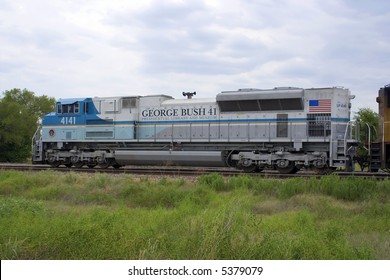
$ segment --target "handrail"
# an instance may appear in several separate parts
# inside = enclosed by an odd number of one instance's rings
[[[344,155],[348,154],[347,153],[347,138],[348,132],[351,122],[350,120],[347,124],[344,135]]]
[[[371,154],[371,127],[368,122],[367,124],[366,122],[366,125],[368,129],[368,144],[367,142],[368,146],[368,156],[372,155]]]
[[[39,140],[42,136],[40,134],[40,130],[42,129],[41,125],[38,125],[37,129],[34,134],[31,140],[32,140],[32,145],[34,145],[34,141]],[[38,136],[39,134],[39,138]]]
[[[359,124],[355,121],[348,121],[345,131],[344,138],[344,155],[347,155],[347,140],[352,138],[352,125],[354,124],[358,125]],[[355,136],[355,140],[358,140],[358,127],[356,127]],[[351,132],[348,139],[347,139],[349,132],[348,134],[350,128],[351,130]]]
[[[33,142],[31,143],[32,159],[33,163],[37,157],[37,150],[39,153],[39,160],[43,159],[42,158],[42,152],[41,147],[42,143],[42,126],[40,125],[38,125],[37,129],[34,134],[31,140]]]

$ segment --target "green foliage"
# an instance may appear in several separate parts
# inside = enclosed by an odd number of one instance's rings
[[[43,205],[41,202],[37,201],[28,200],[24,198],[4,197],[0,200],[0,218],[3,217],[11,215],[18,215],[22,213],[37,214],[42,212],[43,210]]]
[[[379,181],[354,178],[341,179],[334,176],[324,176],[320,178],[301,178],[284,180],[242,176],[225,178],[218,174],[202,176],[198,180],[137,178],[126,175],[86,174],[47,172],[28,172],[0,171],[0,259],[277,259],[389,259],[390,180]]]
[[[31,150],[31,139],[37,128],[37,120],[46,113],[54,110],[55,102],[54,98],[50,98],[44,95],[42,96],[35,96],[35,93],[27,90],[13,89],[3,93],[3,96],[0,100],[0,162],[23,162],[30,156]]]
[[[379,117],[378,113],[374,112],[369,108],[360,108],[354,117],[355,121],[358,123],[360,130],[359,129],[360,135],[360,141],[361,145],[358,146],[357,153],[358,158],[357,159],[358,162],[362,171],[366,167],[368,166],[368,162],[369,160],[368,155],[368,151],[367,147],[370,141],[371,142],[379,141]]]
[[[231,186],[227,185],[222,175],[215,173],[210,173],[212,174],[205,175],[200,177],[199,182],[202,185],[207,186],[217,191],[226,191],[231,190]]]
[[[378,139],[379,125],[379,115],[371,109],[369,108],[360,108],[354,117],[355,121],[358,122],[361,129],[360,132],[360,138],[361,142],[366,142],[368,141],[368,137],[367,130],[366,126],[369,125],[371,130],[371,140],[373,141],[377,141]]]

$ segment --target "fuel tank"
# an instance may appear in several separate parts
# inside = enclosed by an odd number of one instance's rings
[[[225,165],[221,151],[157,151],[135,150],[137,151],[129,150],[116,150],[115,153],[115,159],[118,164],[123,165],[167,165],[190,166],[215,167],[221,167]]]

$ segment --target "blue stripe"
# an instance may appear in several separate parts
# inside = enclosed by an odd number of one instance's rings
[[[184,123],[252,123],[256,122],[263,123],[276,122],[279,120],[275,118],[270,118],[268,119],[231,119],[223,120],[225,119],[215,120],[178,120],[156,121],[145,121],[137,122],[137,124],[163,124]],[[290,118],[286,121],[289,122],[300,122],[313,121],[316,119],[300,118]],[[333,122],[348,122],[351,120],[348,118],[331,118],[330,120]]]

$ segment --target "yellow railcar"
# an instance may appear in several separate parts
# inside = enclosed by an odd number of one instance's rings
[[[380,118],[379,137],[381,144],[381,168],[386,169],[390,168],[390,85],[387,85],[379,89],[377,100],[379,104],[379,114]]]

